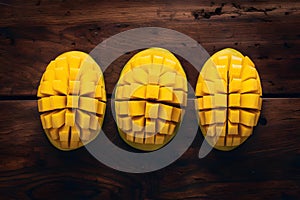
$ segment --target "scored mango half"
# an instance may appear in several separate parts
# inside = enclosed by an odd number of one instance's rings
[[[38,88],[38,109],[41,114],[40,116],[43,128],[50,142],[56,147],[61,150],[71,150],[76,149],[92,141],[99,133],[103,122],[106,106],[106,94],[103,75],[101,69],[97,64],[88,54],[77,51],[70,51],[60,55],[49,63],[43,75]]]
[[[184,109],[187,103],[187,81],[185,73],[180,63],[174,55],[167,50],[160,48],[151,48],[138,53],[129,60],[122,71],[115,90],[115,106],[116,120],[121,138],[129,145],[137,149],[147,151],[157,150],[167,144],[175,135],[180,125],[184,113]]]
[[[262,102],[262,90],[259,76],[254,64],[249,57],[243,55],[239,52],[233,49],[228,48],[215,53],[205,64],[200,73],[196,87],[196,106],[199,118],[199,123],[201,130],[207,141],[210,145],[217,149],[226,151],[234,149],[244,142],[253,132],[253,127],[257,125],[259,119]]]

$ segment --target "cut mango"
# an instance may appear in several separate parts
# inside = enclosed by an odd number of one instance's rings
[[[262,90],[259,76],[254,64],[249,57],[243,55],[239,52],[233,49],[224,49],[213,55],[204,65],[200,73],[196,87],[196,96],[197,98],[195,104],[197,108],[197,112],[199,117],[199,125],[208,143],[212,146],[217,149],[226,151],[234,149],[244,142],[252,134],[253,128],[257,124],[262,104]]]
[[[41,120],[43,128],[49,140],[57,148],[64,151],[76,149],[92,141],[100,131],[104,118],[106,103],[106,95],[103,75],[100,68],[97,64],[88,54],[77,51],[72,51],[60,55],[54,60],[50,62],[41,80],[38,89],[38,109],[41,113]]]
[[[168,143],[175,135],[184,115],[184,110],[187,100],[187,79],[184,71],[176,57],[170,52],[164,49],[158,48],[151,48],[140,52],[128,61],[121,74],[117,86],[115,94],[115,109],[117,123],[120,135],[124,141],[133,147],[142,150],[149,151],[159,149]],[[45,109],[48,109],[46,104]]]

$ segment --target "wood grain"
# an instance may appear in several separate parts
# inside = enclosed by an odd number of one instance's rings
[[[183,1],[176,0],[158,1],[124,1],[120,0],[100,1],[60,1],[38,0],[34,1],[4,0],[0,2],[0,154],[0,199],[162,199],[300,199],[300,138],[299,134],[300,108],[300,2],[296,0],[286,1],[275,0],[251,1],[193,0]],[[212,151],[203,159],[198,159],[198,153],[204,138],[199,131],[190,148],[176,161],[164,169],[144,174],[134,174],[119,172],[104,165],[98,161],[84,148],[69,152],[63,152],[54,148],[47,139],[42,129],[36,103],[36,92],[41,77],[48,63],[57,56],[65,51],[76,50],[90,52],[102,41],[120,32],[141,27],[160,27],[172,29],[187,35],[202,45],[210,54],[227,47],[235,48],[251,58],[255,63],[261,78],[264,96],[262,114],[254,133],[245,144],[230,152]],[[123,66],[137,51],[126,53],[114,61],[104,73],[107,92],[109,97],[118,79]],[[113,143],[127,150],[134,150],[121,141],[108,104],[103,129]],[[190,83],[194,87],[199,74],[189,62],[177,55],[185,70]]]
[[[178,160],[169,166],[156,172],[144,174],[131,174],[119,172],[103,165],[94,158],[83,148],[70,152],[63,152],[56,149],[49,143],[42,130],[37,109],[36,101],[0,101],[1,111],[7,115],[0,115],[0,128],[1,132],[0,139],[0,195],[5,198],[56,198],[58,193],[63,195],[59,197],[82,199],[89,197],[105,199],[154,199],[158,198],[165,199],[212,198],[210,199],[234,198],[237,193],[243,199],[262,197],[270,199],[298,198],[300,195],[299,191],[300,175],[300,152],[299,141],[300,99],[283,99],[264,99],[262,115],[259,124],[255,129],[254,134],[247,142],[232,152],[224,152],[213,150],[205,159],[199,159],[197,155],[204,136],[199,132],[192,145],[186,153]],[[117,134],[116,126],[108,106],[103,129],[118,146],[127,147]]]
[[[225,47],[233,47],[250,56],[255,63],[260,74],[265,95],[282,94],[283,96],[292,95],[299,95],[300,87],[299,77],[300,73],[299,67],[300,63],[299,46],[300,31],[299,27],[300,23],[299,15],[300,3],[296,1],[283,2],[279,1],[250,3],[242,0],[238,3],[225,3],[219,0],[214,2],[206,1],[189,1],[183,5],[181,1],[163,2],[148,2],[138,1],[130,3],[121,1],[115,2],[107,1],[84,3],[75,1],[71,3],[62,1],[58,3],[45,1],[29,2],[16,1],[0,5],[0,95],[5,96],[35,96],[39,81],[48,63],[57,56],[65,51],[78,50],[89,52],[105,39],[120,32],[134,28],[154,26],[169,28],[185,34],[197,41],[211,54]],[[114,62],[105,73],[105,78],[108,94],[112,91],[115,83],[118,79],[120,70],[134,53],[129,53]],[[181,60],[193,87],[199,74],[190,72],[188,63]]]

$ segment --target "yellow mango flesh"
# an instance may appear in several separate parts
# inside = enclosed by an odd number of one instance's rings
[[[148,151],[159,149],[168,143],[175,135],[182,119],[187,100],[187,82],[185,73],[176,57],[170,52],[164,49],[158,48],[151,48],[138,53],[127,62],[120,76],[115,92],[115,110],[117,123],[120,135],[125,142],[131,146],[137,149]]]
[[[224,49],[213,55],[204,65],[200,73],[196,87],[196,106],[199,118],[199,124],[203,134],[210,145],[219,150],[232,150],[244,142],[252,133],[254,126],[256,126],[258,121],[262,104],[262,90],[259,76],[254,64],[248,57],[233,49]]]
[[[43,128],[50,142],[56,147],[61,150],[71,150],[76,149],[93,140],[99,133],[103,122],[106,104],[106,95],[103,75],[100,68],[97,64],[88,54],[77,51],[71,51],[60,55],[54,60],[49,63],[43,75],[38,88],[38,109],[41,114],[40,116]]]

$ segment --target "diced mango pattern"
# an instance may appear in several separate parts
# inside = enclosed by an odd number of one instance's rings
[[[254,64],[249,57],[243,55],[238,51],[231,49],[224,49],[213,55],[205,64],[199,76],[196,88],[196,108],[198,108],[199,122],[200,127],[209,144],[220,150],[230,150],[238,146],[246,140],[252,133],[253,127],[257,125],[262,104],[262,90],[259,76]]]
[[[121,74],[115,92],[115,103],[116,119],[121,137],[130,145],[141,150],[154,150],[159,148],[166,144],[175,134],[184,113],[184,108],[187,103],[187,81],[185,73],[176,57],[170,52],[166,50],[158,48],[151,48],[140,52],[128,61]]]
[[[88,54],[77,51],[71,51],[58,56],[55,60],[51,61],[47,67],[43,75],[38,88],[38,109],[41,114],[40,116],[43,128],[52,144],[56,147],[62,150],[71,150],[76,149],[93,140],[99,133],[103,122],[106,105],[106,95],[103,75],[100,68],[97,64]]]

